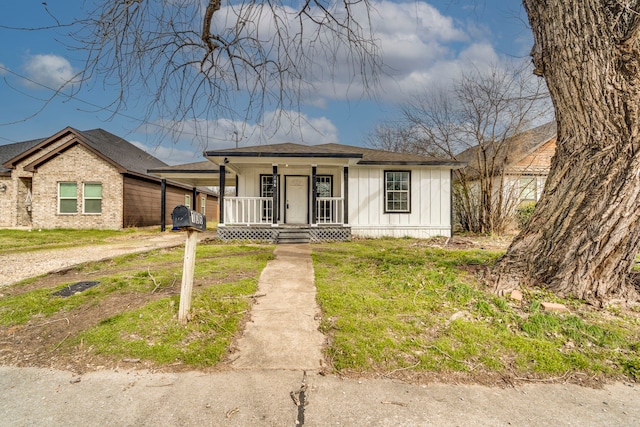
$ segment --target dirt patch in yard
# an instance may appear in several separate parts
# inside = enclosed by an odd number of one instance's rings
[[[115,291],[68,311],[61,311],[50,316],[38,315],[23,325],[0,326],[0,365],[10,365],[22,367],[40,367],[60,369],[78,373],[108,368],[113,369],[121,367],[170,371],[180,371],[186,369],[180,365],[160,366],[151,362],[110,357],[97,354],[82,343],[69,351],[68,344],[78,334],[116,315],[142,307],[154,301],[180,294],[181,279],[178,273],[172,284],[165,283],[149,292]],[[54,291],[60,285],[88,281],[99,281],[102,277],[140,273],[140,266],[124,267],[103,259],[97,269],[88,271],[85,264],[66,268],[39,277],[23,285],[0,287],[0,298],[14,296],[41,289]],[[198,277],[194,283],[194,294],[207,287],[252,277],[253,274],[241,272],[230,272],[222,278],[206,277]],[[162,268],[179,268],[183,265],[181,260],[174,262],[164,262]],[[198,260],[203,263],[212,258],[202,257]],[[224,255],[237,256],[248,254],[244,253]],[[140,254],[141,260],[145,254]]]

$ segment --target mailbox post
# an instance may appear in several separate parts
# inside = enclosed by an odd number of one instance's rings
[[[181,288],[180,300],[178,318],[180,323],[184,325],[188,320],[188,315],[191,305],[193,282],[194,279],[197,233],[206,230],[206,217],[203,215],[183,205],[178,205],[173,209],[172,216],[173,228],[187,231]]]

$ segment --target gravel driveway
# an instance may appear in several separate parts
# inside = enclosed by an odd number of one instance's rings
[[[135,239],[119,241],[114,243],[70,248],[23,252],[18,254],[0,255],[0,286],[6,286],[24,279],[41,275],[70,267],[82,263],[112,258],[119,255],[148,251],[161,248],[174,247],[185,243],[186,237],[184,233],[167,232],[149,236],[140,236]]]

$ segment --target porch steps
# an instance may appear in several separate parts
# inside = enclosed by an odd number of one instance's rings
[[[278,231],[277,240],[277,244],[288,244],[309,243],[311,238],[310,233],[308,229],[296,228],[286,229],[288,228],[283,228]]]

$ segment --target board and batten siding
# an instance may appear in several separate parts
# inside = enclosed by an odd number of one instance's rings
[[[350,167],[349,172],[349,222],[353,235],[365,237],[407,237],[424,238],[438,236],[451,236],[451,176],[450,169],[429,167],[419,168],[387,167]],[[411,213],[385,213],[384,178],[384,170],[406,170],[411,172]]]
[[[124,222],[123,227],[138,226],[136,227],[159,225],[161,221],[160,215],[161,205],[161,181],[147,180],[129,176],[125,176],[124,183],[125,187],[124,196]],[[185,196],[193,197],[193,190],[180,187],[167,183],[166,188],[166,206],[165,213],[167,224],[171,224],[171,214],[176,206],[185,204]],[[197,192],[197,210],[201,213],[201,197],[206,195],[206,215],[207,221],[218,221],[218,205],[217,200],[213,195]]]
[[[140,179],[129,176],[125,176],[124,181],[124,202],[123,227],[142,226],[156,225],[160,223],[160,209],[161,203],[160,182]]]

